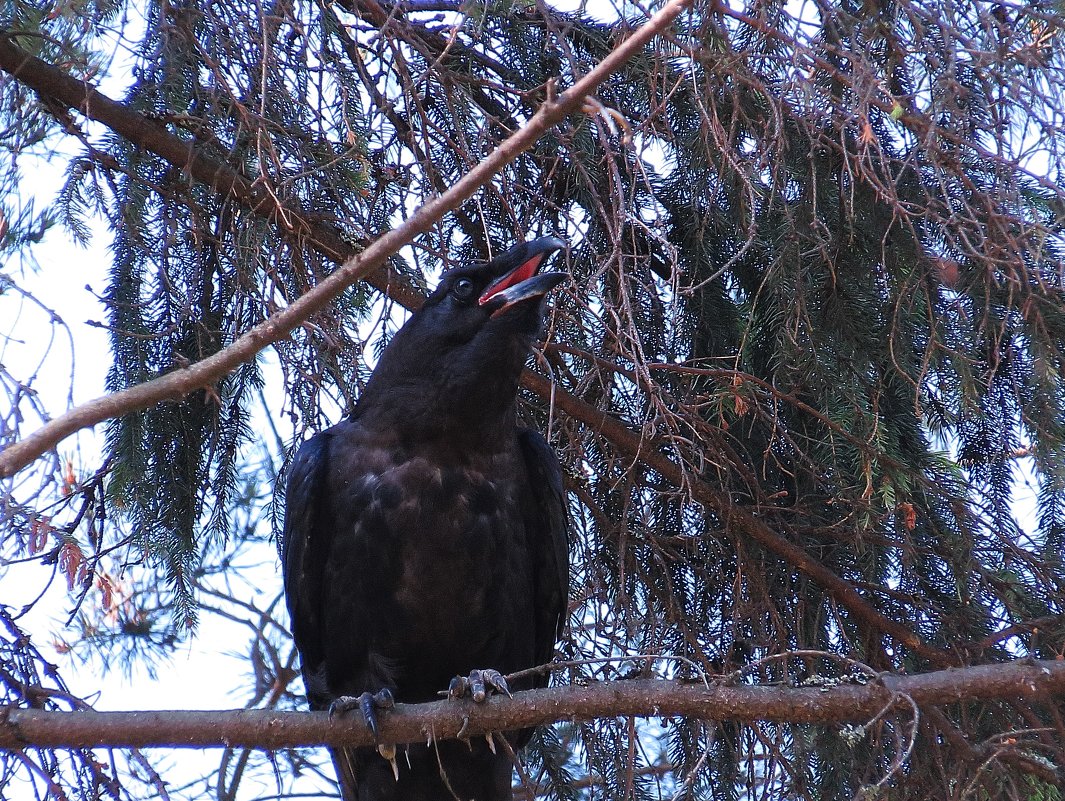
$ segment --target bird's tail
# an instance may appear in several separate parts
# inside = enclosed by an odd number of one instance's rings
[[[341,795],[344,801],[359,801],[359,796],[356,778],[355,755],[353,749],[347,748],[338,748],[331,751]]]

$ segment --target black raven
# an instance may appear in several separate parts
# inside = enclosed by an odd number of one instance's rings
[[[561,473],[557,458],[540,434],[515,426],[517,381],[542,322],[543,297],[565,277],[560,273],[536,274],[541,262],[565,243],[547,236],[518,246],[488,262],[452,269],[386,347],[350,418],[304,442],[289,468],[282,550],[285,590],[309,704],[317,710],[360,707],[374,726],[375,707],[435,700],[444,687],[483,700],[482,683],[507,691],[500,676],[550,661],[564,616],[568,586],[568,553]],[[511,761],[503,748],[478,741],[410,745],[389,762],[374,749],[337,749],[333,755],[344,799],[351,801],[494,801],[511,798]],[[531,731],[506,733],[513,748],[525,744]],[[516,690],[547,684],[543,677],[516,682]]]

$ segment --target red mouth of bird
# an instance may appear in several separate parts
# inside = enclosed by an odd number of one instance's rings
[[[531,278],[537,271],[546,254],[537,254],[516,268],[489,285],[479,298],[479,305],[485,305],[496,295]]]

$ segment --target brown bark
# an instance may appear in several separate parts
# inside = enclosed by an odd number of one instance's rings
[[[398,743],[423,741],[428,737],[482,736],[486,732],[546,724],[561,720],[581,720],[624,715],[746,721],[762,720],[802,723],[860,723],[871,720],[896,700],[904,698],[920,706],[943,705],[965,700],[1023,699],[1027,702],[1065,694],[1065,662],[1024,660],[908,676],[884,674],[868,683],[810,688],[775,686],[718,686],[645,679],[535,690],[516,694],[513,698],[495,697],[480,706],[469,701],[442,701],[418,705],[399,705],[379,719],[381,741]],[[357,714],[331,720],[326,713],[278,712],[266,710],[122,712],[61,712],[8,708],[0,711],[0,748],[161,747],[250,747],[273,749],[309,745],[371,745],[374,739]]]

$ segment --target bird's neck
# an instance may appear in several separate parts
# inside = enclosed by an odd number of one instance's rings
[[[368,385],[353,414],[363,427],[395,436],[399,441],[434,447],[439,443],[447,447],[492,452],[504,449],[514,436],[516,378],[510,392],[499,392],[498,385],[469,391],[460,397],[453,397],[421,382],[406,384],[392,384],[379,395]]]

